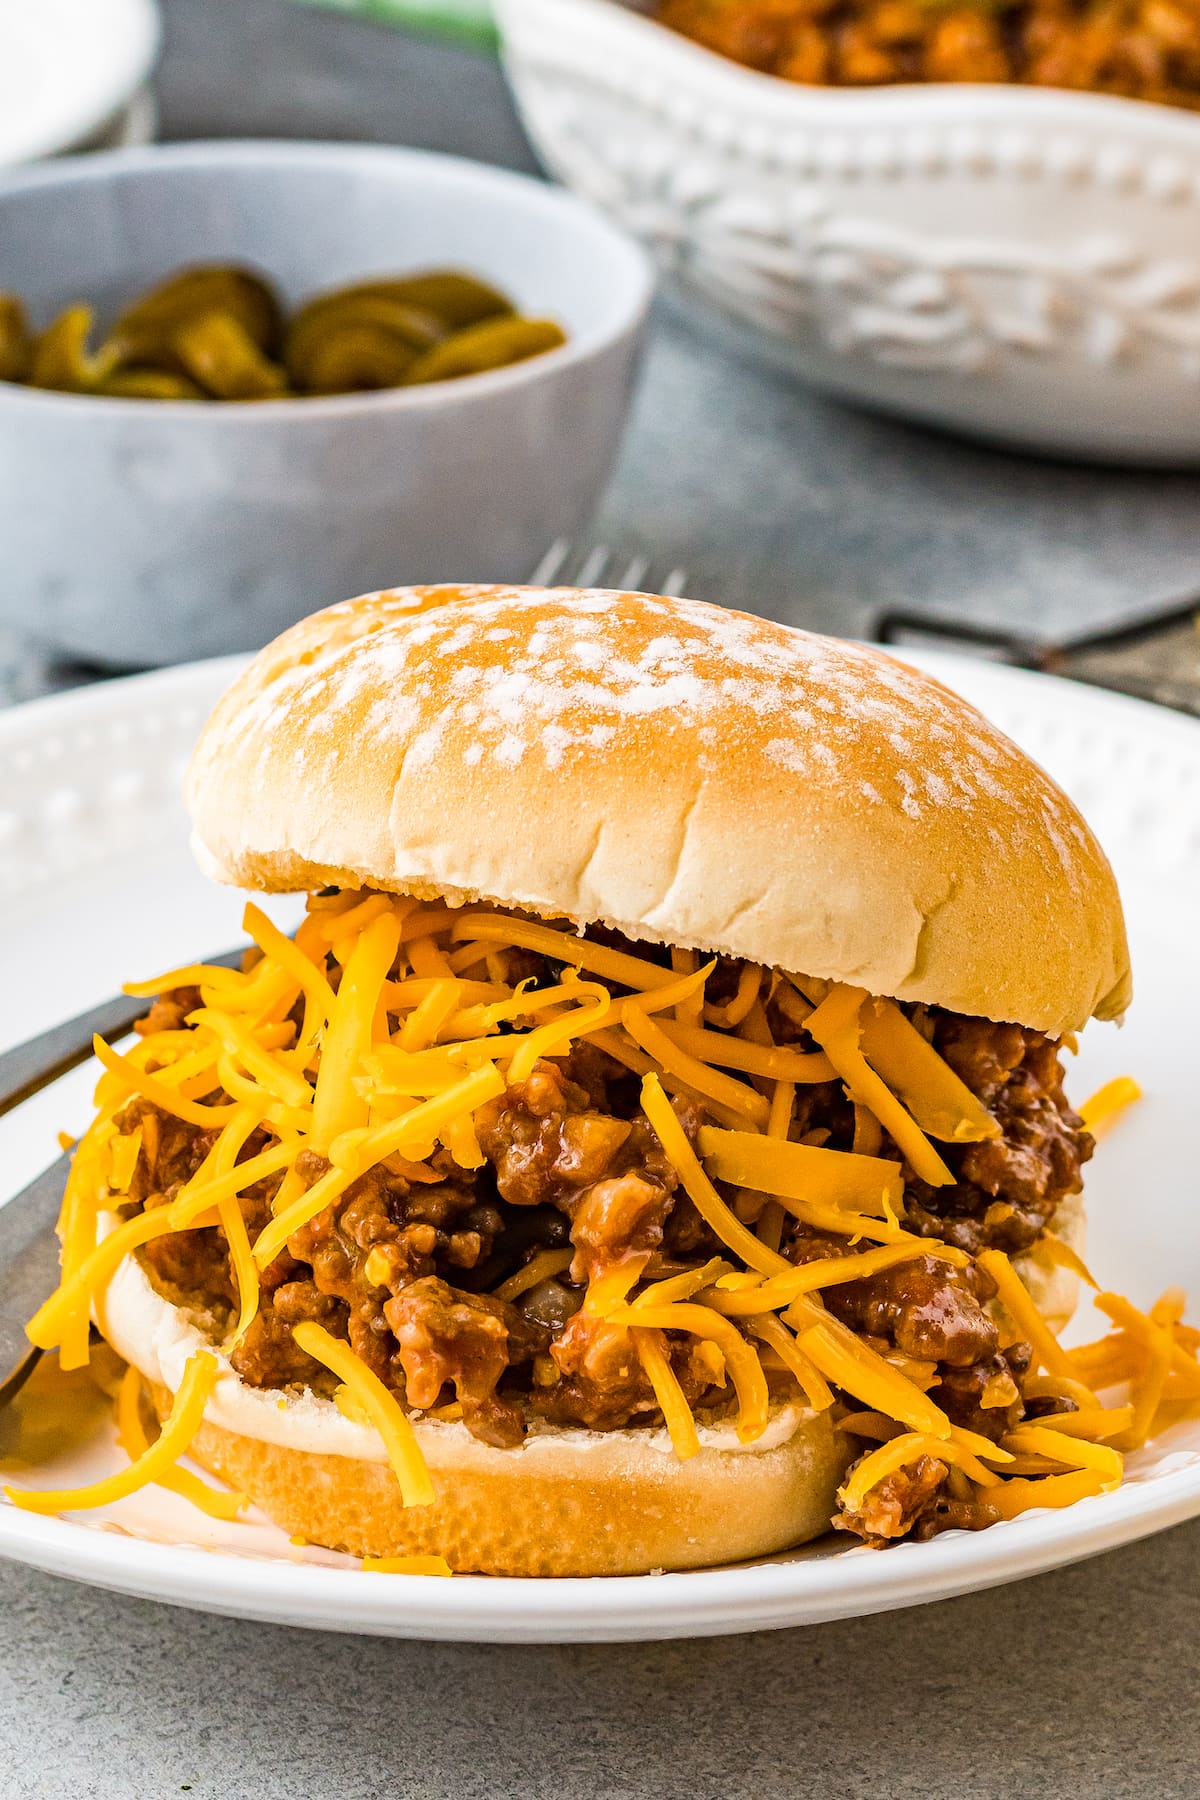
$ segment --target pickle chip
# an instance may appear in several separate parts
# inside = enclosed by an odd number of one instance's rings
[[[286,394],[288,385],[285,371],[267,358],[237,318],[226,312],[215,311],[189,319],[175,333],[175,347],[186,374],[212,397],[227,400],[250,400],[278,398]]]
[[[506,366],[540,355],[565,343],[565,333],[552,321],[512,317],[486,321],[455,334],[434,347],[412,364],[405,375],[403,385],[418,385],[462,378]]]
[[[23,303],[16,295],[0,292],[0,382],[22,382],[28,379],[33,359],[34,339]]]
[[[89,352],[89,340],[94,320],[93,308],[78,303],[62,311],[38,337],[34,345],[29,376],[30,384],[36,387],[66,392],[92,392],[115,366],[117,358],[109,346],[104,346],[94,355]]]
[[[202,388],[185,375],[172,373],[167,371],[130,366],[119,368],[98,383],[94,392],[101,396],[137,399],[200,401],[207,397]]]
[[[316,296],[304,310],[364,297],[389,299],[433,316],[445,332],[454,332],[492,317],[511,316],[515,310],[510,300],[498,290],[473,276],[454,270],[433,270],[406,277],[369,280]]]
[[[285,366],[296,388],[310,392],[328,392],[395,385],[414,359],[440,342],[446,330],[436,317],[384,293],[361,291],[320,296],[299,310],[288,329],[284,351]],[[342,360],[349,369],[361,365],[362,377],[341,381],[333,372]],[[356,352],[333,350],[339,340],[359,346]]]
[[[183,268],[124,306],[100,347],[92,351],[93,309],[84,303],[67,306],[40,335],[31,329],[20,297],[0,292],[0,380],[65,391],[134,399],[247,401],[380,390],[462,378],[541,354],[566,340],[552,321],[523,318],[502,292],[460,269],[429,269],[409,276],[369,279],[317,294],[286,320],[274,288],[250,267],[213,263]]]
[[[233,265],[201,265],[180,271],[135,300],[119,314],[108,337],[123,361],[143,366],[180,369],[176,340],[180,329],[197,318],[217,313],[230,317],[261,352],[275,354],[282,336],[282,312],[275,292],[264,279],[251,270]]]

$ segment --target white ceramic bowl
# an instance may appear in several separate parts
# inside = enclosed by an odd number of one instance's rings
[[[519,579],[554,538],[580,531],[604,484],[623,428],[652,281],[644,253],[581,201],[537,181],[426,153],[357,146],[221,143],[114,152],[17,172],[0,181],[0,284],[26,296],[40,318],[74,297],[93,299],[107,310],[183,264],[203,260],[247,261],[267,272],[290,303],[360,276],[457,265],[499,285],[525,312],[557,319],[569,342],[537,359],[460,381],[381,393],[248,404],[131,401],[42,392],[0,383],[0,619],[60,651],[110,664],[152,664],[254,647],[315,607],[363,590],[406,581]]]
[[[115,128],[149,76],[159,47],[160,25],[156,0],[0,0],[0,166],[93,146]]]
[[[803,88],[738,66],[664,29],[619,0],[495,0],[508,70],[528,128],[550,168],[640,236],[689,293],[701,297],[761,348],[825,389],[898,414],[1040,451],[1117,461],[1200,464],[1200,116],[1132,100],[1013,86],[912,86],[864,90]]]

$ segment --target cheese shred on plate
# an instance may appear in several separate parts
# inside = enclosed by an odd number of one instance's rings
[[[89,1325],[122,1258],[164,1234],[216,1229],[225,1235],[235,1302],[228,1352],[256,1321],[265,1272],[296,1234],[380,1163],[437,1182],[427,1163],[439,1146],[464,1171],[483,1167],[475,1114],[552,1059],[590,1042],[641,1080],[641,1107],[686,1196],[721,1248],[703,1267],[647,1283],[648,1251],[592,1274],[583,1313],[628,1341],[679,1459],[697,1456],[703,1444],[682,1371],[723,1390],[741,1443],[759,1442],[777,1396],[830,1415],[874,1444],[850,1469],[839,1498],[851,1514],[901,1472],[929,1458],[995,1519],[1104,1492],[1120,1483],[1123,1457],[1182,1405],[1200,1405],[1200,1334],[1182,1323],[1183,1296],[1168,1292],[1145,1314],[1114,1294],[1097,1297],[1114,1330],[1076,1351],[1061,1346],[1011,1260],[993,1248],[974,1259],[991,1280],[1011,1334],[1032,1346],[1026,1393],[1050,1402],[1050,1414],[992,1440],[956,1426],[928,1392],[937,1368],[870,1343],[827,1311],[822,1294],[924,1257],[963,1267],[967,1253],[905,1229],[905,1168],[935,1189],[956,1180],[937,1145],[974,1144],[997,1134],[997,1122],[897,1004],[837,983],[810,983],[744,964],[731,999],[707,998],[716,963],[689,949],[672,951],[671,967],[540,921],[398,896],[332,892],[314,897],[294,938],[250,904],[244,918],[256,957],[241,971],[195,964],[128,988],[139,997],[197,987],[201,1002],[182,1024],[116,1050],[98,1039],[97,1117],[76,1148],[61,1215],[62,1282],[29,1324],[30,1339],[72,1369],[87,1362]],[[141,1418],[141,1376],[131,1368],[117,1393],[117,1425],[128,1466],[86,1489],[5,1492],[28,1511],[57,1512],[101,1506],[157,1481],[221,1520],[247,1503],[179,1468],[225,1364],[216,1348],[192,1356],[160,1434],[149,1442]],[[406,1506],[434,1504],[436,1490],[406,1407],[344,1340],[311,1320],[293,1326],[295,1344],[336,1378],[339,1410],[378,1433]],[[126,1129],[121,1115],[134,1099],[213,1136],[197,1169],[170,1201],[135,1210],[134,1188],[156,1116]],[[798,1096],[813,1083],[837,1083],[854,1110],[854,1149],[836,1150],[794,1125]],[[574,1268],[575,1248],[537,1248],[493,1292],[508,1303]],[[1125,1076],[1106,1084],[1081,1110],[1089,1131],[1105,1129],[1140,1093]],[[797,1265],[778,1249],[787,1214],[842,1246]],[[448,1575],[441,1557],[365,1558],[372,1572]],[[251,1238],[240,1197],[267,1180],[275,1183],[269,1221]],[[506,980],[510,952],[547,957],[551,981]],[[1092,1281],[1078,1255],[1047,1231],[1035,1253]],[[810,1046],[774,1042],[764,1009],[773,998]],[[681,1107],[701,1107],[712,1122],[689,1137]],[[324,1159],[312,1180],[298,1160],[311,1152]],[[386,1284],[387,1255],[371,1252]]]

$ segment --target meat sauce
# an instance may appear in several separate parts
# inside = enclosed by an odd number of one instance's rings
[[[441,1148],[424,1164],[388,1157],[297,1232],[262,1274],[262,1305],[230,1359],[247,1385],[333,1391],[333,1377],[294,1343],[293,1326],[313,1319],[341,1338],[409,1408],[460,1418],[481,1441],[504,1448],[520,1443],[532,1418],[599,1431],[662,1422],[656,1399],[626,1330],[581,1310],[588,1281],[622,1269],[650,1281],[692,1269],[723,1249],[689,1201],[639,1104],[639,1081],[597,1047],[583,1042],[562,1058],[547,1059],[475,1115],[484,1167],[467,1172]],[[957,1180],[935,1191],[906,1173],[906,1228],[976,1254],[989,1245],[1017,1253],[1034,1243],[1065,1196],[1078,1192],[1091,1141],[1064,1099],[1057,1044],[1036,1032],[917,1006],[904,1010],[996,1118],[1002,1133],[981,1143],[940,1147]],[[930,1254],[823,1293],[828,1309],[878,1349],[925,1366],[930,1395],[954,1421],[997,1440],[1023,1416],[1019,1384],[1030,1354],[1026,1345],[1005,1346],[987,1305],[995,1286],[974,1261],[959,1269]],[[213,1228],[160,1236],[138,1252],[152,1284],[216,1338],[227,1330],[237,1302],[223,1233]],[[874,1489],[862,1515],[840,1515],[837,1524],[874,1542],[987,1520],[948,1491],[946,1466],[928,1457]],[[121,1115],[124,1128],[142,1127],[142,1146],[126,1212],[167,1204],[199,1167],[214,1137],[138,1099]],[[668,1333],[671,1365],[690,1405],[719,1412],[731,1406],[720,1363],[703,1342]],[[799,1088],[793,1135],[816,1133],[832,1148],[851,1148],[855,1116],[838,1082]],[[494,1292],[538,1251],[570,1251],[567,1265],[511,1301]],[[795,1264],[845,1251],[844,1240],[820,1236],[788,1218],[780,1249]],[[156,1001],[140,1031],[177,1030],[200,997],[180,989]],[[239,1200],[251,1238],[269,1222],[277,1175],[249,1189]],[[767,1016],[776,1042],[807,1044],[802,1027],[771,1003]],[[700,1105],[674,1102],[682,1128],[692,1143],[706,1118]],[[734,991],[739,965],[721,963],[711,983],[714,994]],[[296,1168],[309,1187],[329,1165],[305,1151]],[[537,960],[521,952],[520,975],[551,979]],[[247,1161],[268,1141],[257,1131],[240,1154]],[[886,1136],[880,1154],[900,1159]]]

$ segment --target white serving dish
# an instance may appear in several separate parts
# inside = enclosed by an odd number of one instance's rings
[[[0,166],[90,146],[115,126],[149,76],[160,44],[160,25],[156,0],[0,0]]]
[[[1113,461],[1200,465],[1200,115],[1122,98],[1015,86],[923,85],[864,90],[805,88],[738,66],[657,25],[624,0],[494,0],[508,71],[529,132],[551,170],[644,239],[681,289],[710,305],[756,346],[825,390],[913,419],[1037,451]]]
[[[460,381],[375,393],[236,404],[107,399],[0,384],[0,622],[65,653],[109,665],[154,664],[257,647],[298,618],[348,594],[411,581],[524,579],[552,540],[578,533],[601,493],[624,426],[652,282],[646,256],[587,205],[538,181],[431,153],[368,146],[230,142],[128,150],[47,164],[0,178],[0,282],[26,298],[38,323],[70,299],[89,298],[105,313],[181,266],[202,261],[246,262],[270,275],[289,304],[353,279],[447,265],[465,268],[503,289],[526,314],[552,317],[565,328],[567,344],[537,358]]]
[[[978,1533],[956,1532],[878,1553],[833,1534],[799,1551],[726,1568],[662,1575],[571,1580],[524,1580],[469,1576],[448,1580],[366,1573],[351,1558],[293,1543],[256,1513],[222,1525],[154,1486],[102,1510],[63,1517],[32,1516],[0,1500],[0,1556],[122,1592],[251,1619],[387,1636],[514,1643],[681,1637],[806,1625],[945,1598],[1060,1566],[1200,1515],[1200,1419],[1184,1419],[1129,1459],[1122,1488],[1061,1511],[1038,1510]],[[948,654],[908,654],[984,710],[1068,788],[1111,855],[1126,903],[1137,992],[1126,1027],[1089,1026],[1068,1073],[1068,1092],[1079,1099],[1116,1074],[1136,1073],[1146,1095],[1101,1143],[1087,1173],[1089,1262],[1098,1278],[1145,1306],[1167,1285],[1185,1284],[1195,1320],[1200,1293],[1200,1234],[1196,1233],[1194,997],[1200,986],[1200,724],[1138,702]],[[192,861],[180,791],[183,767],[202,720],[239,666],[233,659],[98,685],[0,715],[0,1049],[112,995],[123,980],[160,971],[238,942],[242,897],[205,881]],[[87,1120],[95,1069],[81,1067],[0,1122],[0,1204],[51,1160],[60,1126],[78,1132]],[[0,1482],[72,1488],[120,1466],[106,1412],[76,1441],[47,1446],[32,1464],[14,1460],[12,1435],[0,1447]],[[1070,1330],[1081,1343],[1109,1327],[1085,1305]],[[977,1796],[998,1793],[987,1772],[958,1791]],[[296,901],[269,901],[281,923],[294,923]],[[1121,1570],[1114,1567],[1112,1617],[1118,1617]],[[758,1791],[708,1782],[700,1793]]]

